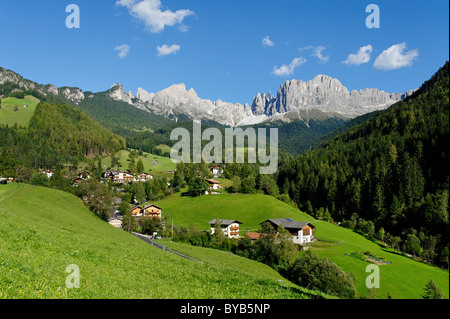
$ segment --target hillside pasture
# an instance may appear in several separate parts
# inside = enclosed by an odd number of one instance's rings
[[[5,124],[3,125],[14,126],[16,122],[18,126],[28,127],[30,121],[36,109],[36,107],[39,102],[39,100],[32,96],[27,96],[23,99],[11,98],[1,98],[2,102],[0,112],[0,125]],[[17,111],[14,111],[16,105],[17,107]],[[24,105],[28,105],[25,109]]]
[[[322,241],[317,242],[310,247],[311,251],[322,257],[326,257],[333,261],[344,270],[353,274],[358,293],[362,296],[369,296],[370,292],[366,285],[366,278],[371,274],[365,271],[371,263],[352,257],[351,253],[358,251],[365,252],[369,251],[375,255],[385,258],[393,264],[379,265],[380,273],[380,288],[376,290],[377,298],[387,298],[388,294],[393,298],[404,299],[420,299],[427,282],[432,279],[440,286],[448,299],[449,293],[449,272],[436,267],[416,261],[380,244],[366,238],[348,229],[322,221],[317,221],[312,217],[272,197],[264,195],[234,195],[228,194],[210,195],[193,198],[185,197],[176,194],[154,203],[163,208],[163,212],[177,225],[183,225],[187,227],[194,225],[197,230],[210,230],[208,222],[215,218],[224,219],[235,219],[243,223],[241,227],[241,237],[249,230],[254,231],[260,229],[260,223],[268,219],[277,218],[291,218],[297,221],[313,223],[316,227],[315,237]]]

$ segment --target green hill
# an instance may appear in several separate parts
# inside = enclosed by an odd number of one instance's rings
[[[37,107],[35,113],[30,122],[29,133],[32,139],[42,147],[56,150],[59,155],[66,154],[70,156],[88,157],[97,156],[105,154],[114,153],[121,149],[125,148],[125,140],[105,128],[81,111],[71,106],[46,103],[40,103]]]
[[[350,220],[363,220],[373,222],[376,233],[382,228],[390,236],[400,237],[402,250],[447,268],[449,252],[449,192],[450,172],[448,164],[450,160],[449,117],[449,63],[447,62],[436,74],[411,96],[385,110],[368,116],[367,121],[358,125],[357,122],[345,128],[343,133],[333,137],[320,149],[296,158],[286,158],[281,162],[277,181],[278,186],[288,185],[290,198],[306,211],[315,214],[323,207],[336,222],[345,222],[348,226]]]
[[[214,218],[227,219],[236,219],[242,222],[241,229],[242,235],[246,233],[248,229],[254,230],[260,228],[259,223],[271,218],[290,218],[300,221],[312,222],[316,227],[316,237],[324,242],[317,243],[310,249],[321,257],[328,257],[346,271],[354,274],[356,287],[359,294],[365,296],[369,294],[365,281],[368,275],[366,268],[369,263],[351,256],[352,253],[369,251],[379,257],[383,257],[392,264],[380,266],[381,287],[377,292],[379,298],[386,298],[388,292],[395,298],[420,299],[427,282],[432,278],[443,290],[448,298],[449,292],[449,275],[446,271],[415,261],[347,229],[322,221],[317,221],[310,216],[270,196],[260,195],[219,195],[203,196],[195,198],[183,197],[177,194],[155,203],[163,209],[163,213],[173,219],[175,225],[189,226],[193,223],[197,229],[206,230],[210,229],[208,222]]]
[[[305,298],[307,292],[280,277],[276,272],[264,265],[233,255],[231,265],[217,262],[215,254],[223,259],[221,252],[192,250],[196,257],[204,262],[198,263],[158,249],[133,236],[102,221],[86,209],[80,200],[70,194],[45,188],[35,187],[23,184],[12,184],[0,187],[0,250],[2,258],[0,260],[0,298],[28,298],[35,299],[58,298],[109,299],[113,298],[160,299],[236,299],[266,299]],[[80,289],[67,289],[65,283],[67,276],[66,267],[73,264],[78,265],[80,272]]]
[[[26,96],[25,99],[19,99],[10,97],[1,99],[0,120],[0,125],[5,124],[3,125],[14,126],[15,122],[19,126],[27,127],[34,113],[39,100],[32,96]],[[16,105],[18,107],[16,112],[14,110]],[[23,105],[27,105],[26,109]]]
[[[142,160],[146,172],[155,173],[164,173],[170,170],[176,170],[176,164],[172,162],[170,158],[147,153],[143,153],[145,155],[137,157],[136,162],[140,159]],[[129,151],[122,150],[114,155],[120,160],[121,169],[127,169],[129,164]],[[102,159],[102,165],[105,169],[111,166],[111,157],[106,157]],[[117,169],[117,165],[116,167],[112,167],[113,169]]]

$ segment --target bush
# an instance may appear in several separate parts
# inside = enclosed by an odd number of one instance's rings
[[[424,289],[423,299],[443,299],[444,297],[444,295],[440,287],[432,280],[430,280],[427,284]]]
[[[15,91],[11,93],[10,96],[11,97],[19,99],[24,99],[25,97],[25,95],[23,91]]]
[[[308,250],[301,258],[297,259],[293,266],[282,274],[288,279],[301,286],[308,289],[317,290],[346,299],[353,299],[356,295],[356,290],[354,280],[352,276],[343,270],[333,262],[326,258],[320,258]]]
[[[49,179],[46,174],[40,173],[41,172],[37,172],[33,174],[31,180],[30,179],[30,184],[36,186],[49,187]]]

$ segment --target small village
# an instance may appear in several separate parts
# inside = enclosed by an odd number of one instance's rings
[[[282,225],[292,236],[292,242],[296,245],[303,245],[315,241],[314,234],[315,226],[307,222],[299,222],[289,218],[283,218],[281,219],[271,219],[261,222],[260,225],[267,223],[271,225],[275,230]],[[249,231],[242,237],[240,228],[243,223],[237,220],[221,219],[214,219],[207,223],[210,227],[209,233],[213,235],[219,226],[225,238],[233,239],[248,238],[253,242],[261,238],[262,233]],[[145,172],[142,172],[135,175],[123,170],[112,170],[108,169],[102,171],[102,183],[109,182],[115,185],[123,185],[141,182],[145,182],[153,180],[155,176]],[[146,203],[145,205],[137,204],[129,209],[132,217],[137,221],[143,218],[149,218],[157,220],[161,222],[163,219],[163,208],[153,204]],[[114,212],[107,222],[116,228],[123,229],[123,223],[124,215],[119,213],[118,208],[122,201],[121,197],[115,196],[113,200]],[[220,195],[223,188],[221,182],[211,178],[204,179],[209,186],[203,195]],[[87,171],[81,171],[73,181],[73,186],[76,187],[80,182],[92,179],[92,174]],[[212,176],[216,178],[223,174],[223,167],[215,166],[210,168]],[[41,171],[50,180],[56,171],[49,169]],[[0,184],[7,184],[13,182],[14,178],[0,178]],[[153,232],[154,239],[158,238],[158,232]],[[119,193],[122,189],[118,188]],[[170,171],[169,173],[174,173],[174,171]]]

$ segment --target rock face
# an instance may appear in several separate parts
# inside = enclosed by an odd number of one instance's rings
[[[131,105],[133,105],[132,98],[130,95],[125,92],[124,87],[119,83],[115,83],[107,92],[109,97],[114,100],[121,101],[125,102]]]
[[[262,95],[258,93],[252,104],[252,112],[259,115],[264,114],[269,117],[284,114],[290,114],[297,112],[316,110],[320,111],[331,116],[341,116],[347,118],[353,118],[373,111],[385,109],[404,98],[411,93],[403,94],[396,93],[392,94],[376,89],[367,89],[349,92],[338,80],[325,75],[318,75],[311,81],[305,82],[294,80],[285,82],[280,88],[276,98],[272,97],[270,94],[266,97],[264,93]]]
[[[0,67],[0,84],[3,84],[7,82],[11,82],[17,84],[17,85],[25,90],[34,89],[41,91],[41,93],[44,93],[43,90],[44,87],[32,81],[24,79],[23,77],[16,73],[12,71],[4,69]]]
[[[78,104],[83,100],[85,99],[85,95],[83,91],[81,89],[77,88],[73,88],[63,87],[65,88],[60,88],[59,93],[65,98],[69,100],[74,102],[74,103]]]
[[[53,95],[58,95],[63,97],[66,99],[78,104],[85,99],[84,93],[81,89],[77,88],[63,87],[58,89],[55,85],[50,84],[46,85],[39,84],[30,80],[25,79],[21,76],[13,71],[4,69],[0,67],[0,84],[4,84],[6,82],[10,82],[14,83],[24,91],[32,89],[36,90],[46,96],[50,94]]]
[[[413,91],[409,91],[405,94],[395,93],[391,94],[377,89],[367,89],[349,92],[338,80],[325,75],[318,75],[313,80],[305,82],[295,80],[284,82],[278,91],[277,96],[270,94],[258,93],[251,105],[233,104],[219,100],[215,102],[199,98],[193,89],[187,90],[184,84],[174,85],[158,93],[150,93],[139,87],[136,97],[135,106],[153,113],[176,119],[180,115],[184,115],[192,119],[201,120],[213,120],[227,126],[237,126],[257,124],[275,119],[289,121],[297,119],[306,120],[313,119],[325,119],[331,117],[337,117],[349,119],[371,112],[384,109],[410,95]],[[119,92],[113,93],[110,97],[129,102],[129,97],[125,97],[125,92],[122,87]]]
[[[134,105],[141,109],[145,109],[150,112],[167,117],[177,119],[181,114],[192,119],[201,120],[212,120],[227,126],[236,126],[245,123],[253,124],[261,122],[261,119],[253,114],[249,105],[235,104],[224,102],[220,100],[213,102],[209,100],[202,99],[198,97],[194,89],[187,90],[185,84],[178,84],[170,87],[155,94],[146,92],[143,88],[139,88],[136,96],[138,100]]]

